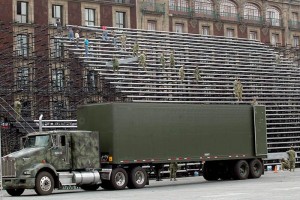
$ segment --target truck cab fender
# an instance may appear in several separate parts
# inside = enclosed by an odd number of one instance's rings
[[[34,171],[33,169],[32,176],[33,174],[35,178],[36,177],[38,173],[42,171],[46,171],[52,174],[54,178],[58,176],[56,175],[58,175],[56,170],[51,164],[47,163],[40,163],[34,166]]]

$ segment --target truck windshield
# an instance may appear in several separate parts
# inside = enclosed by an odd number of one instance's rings
[[[38,136],[31,136],[27,137],[27,138],[24,145],[25,148],[38,147],[46,147],[48,145],[49,141],[49,135],[40,135]]]

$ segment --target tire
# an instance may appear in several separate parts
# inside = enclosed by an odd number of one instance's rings
[[[111,177],[111,181],[110,179],[112,187],[112,188],[116,190],[120,190],[125,189],[126,185],[127,187],[128,180],[128,176],[126,171],[122,168],[116,168],[112,170]]]
[[[260,160],[256,159],[252,159],[254,160],[251,160],[249,164],[250,170],[249,178],[258,178],[262,175],[263,171],[263,166]]]
[[[83,185],[79,186],[81,187],[81,189],[88,191],[95,191],[101,186],[96,184],[95,184],[93,185]]]
[[[219,178],[217,172],[217,170],[215,170],[216,166],[217,165],[212,163],[206,162],[205,163],[203,167],[203,178],[207,180],[208,181],[218,180]]]
[[[234,178],[238,180],[243,180],[248,178],[249,174],[249,163],[248,165],[247,161],[244,160],[240,160],[236,162],[234,168]]]
[[[7,193],[12,196],[21,196],[25,190],[26,189],[6,189]]]
[[[39,195],[48,195],[52,193],[54,188],[54,179],[52,175],[49,172],[43,171],[44,172],[40,172],[37,176],[35,184],[35,192]]]
[[[131,189],[137,189],[142,188],[146,185],[147,181],[147,174],[145,170],[143,168],[139,167],[136,167],[132,169],[129,176],[129,179],[127,187]]]

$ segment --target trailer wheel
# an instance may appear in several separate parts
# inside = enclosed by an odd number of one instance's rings
[[[93,185],[83,185],[79,186],[81,187],[81,189],[88,191],[95,191],[101,186],[96,184],[95,184]]]
[[[127,185],[128,181],[128,177],[127,173],[124,169],[120,168],[116,168],[112,170],[111,177],[111,182],[113,189],[120,190],[124,189]]]
[[[242,180],[247,179],[249,175],[249,163],[248,165],[247,161],[243,160],[240,160],[236,162],[234,168],[234,173],[235,179]]]
[[[263,166],[261,162],[257,159],[252,159],[254,160],[251,160],[249,164],[250,170],[250,172],[249,177],[252,178],[259,178],[262,174],[263,170]]]
[[[127,187],[131,189],[135,189],[142,188],[146,185],[147,181],[147,174],[145,170],[143,168],[139,167],[136,167],[132,169],[129,176],[129,179]]]
[[[47,195],[51,194],[54,188],[54,181],[53,177],[49,172],[43,171],[44,172],[40,172],[37,176],[35,184],[35,192],[39,195]]]
[[[217,174],[217,170],[215,170],[216,166],[217,165],[211,164],[213,163],[206,162],[203,167],[203,178],[209,181],[216,180],[220,179],[219,178]]]
[[[21,196],[25,190],[26,189],[6,189],[7,193],[12,196]]]

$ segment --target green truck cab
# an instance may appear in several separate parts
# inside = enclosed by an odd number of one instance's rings
[[[76,185],[88,190],[91,189],[98,188],[101,182],[99,173],[100,169],[100,164],[99,160],[100,156],[99,141],[99,135],[97,132],[83,131],[50,131],[52,132],[30,133],[24,139],[24,144],[22,149],[18,151],[5,156],[2,159],[3,187],[10,195],[15,196],[21,195],[25,189],[35,189],[36,193],[40,195],[51,194],[54,188],[60,188],[66,185]]]
[[[22,194],[25,189],[34,189],[40,196],[52,193],[53,189],[69,185],[78,186],[85,190],[97,190],[100,186],[105,189],[142,188],[149,183],[149,175],[154,173],[156,177],[160,176],[161,171],[172,162],[178,162],[180,166],[186,167],[192,163],[200,163],[197,170],[202,172],[205,180],[218,180],[258,178],[262,175],[264,171],[262,159],[267,157],[266,122],[265,107],[260,105],[255,106],[247,105],[211,105],[189,104],[133,103],[103,103],[82,106],[78,108],[78,129],[83,131],[56,131],[32,133],[27,135],[23,148],[19,151],[2,157],[3,175],[3,186],[9,194],[16,196]]]

